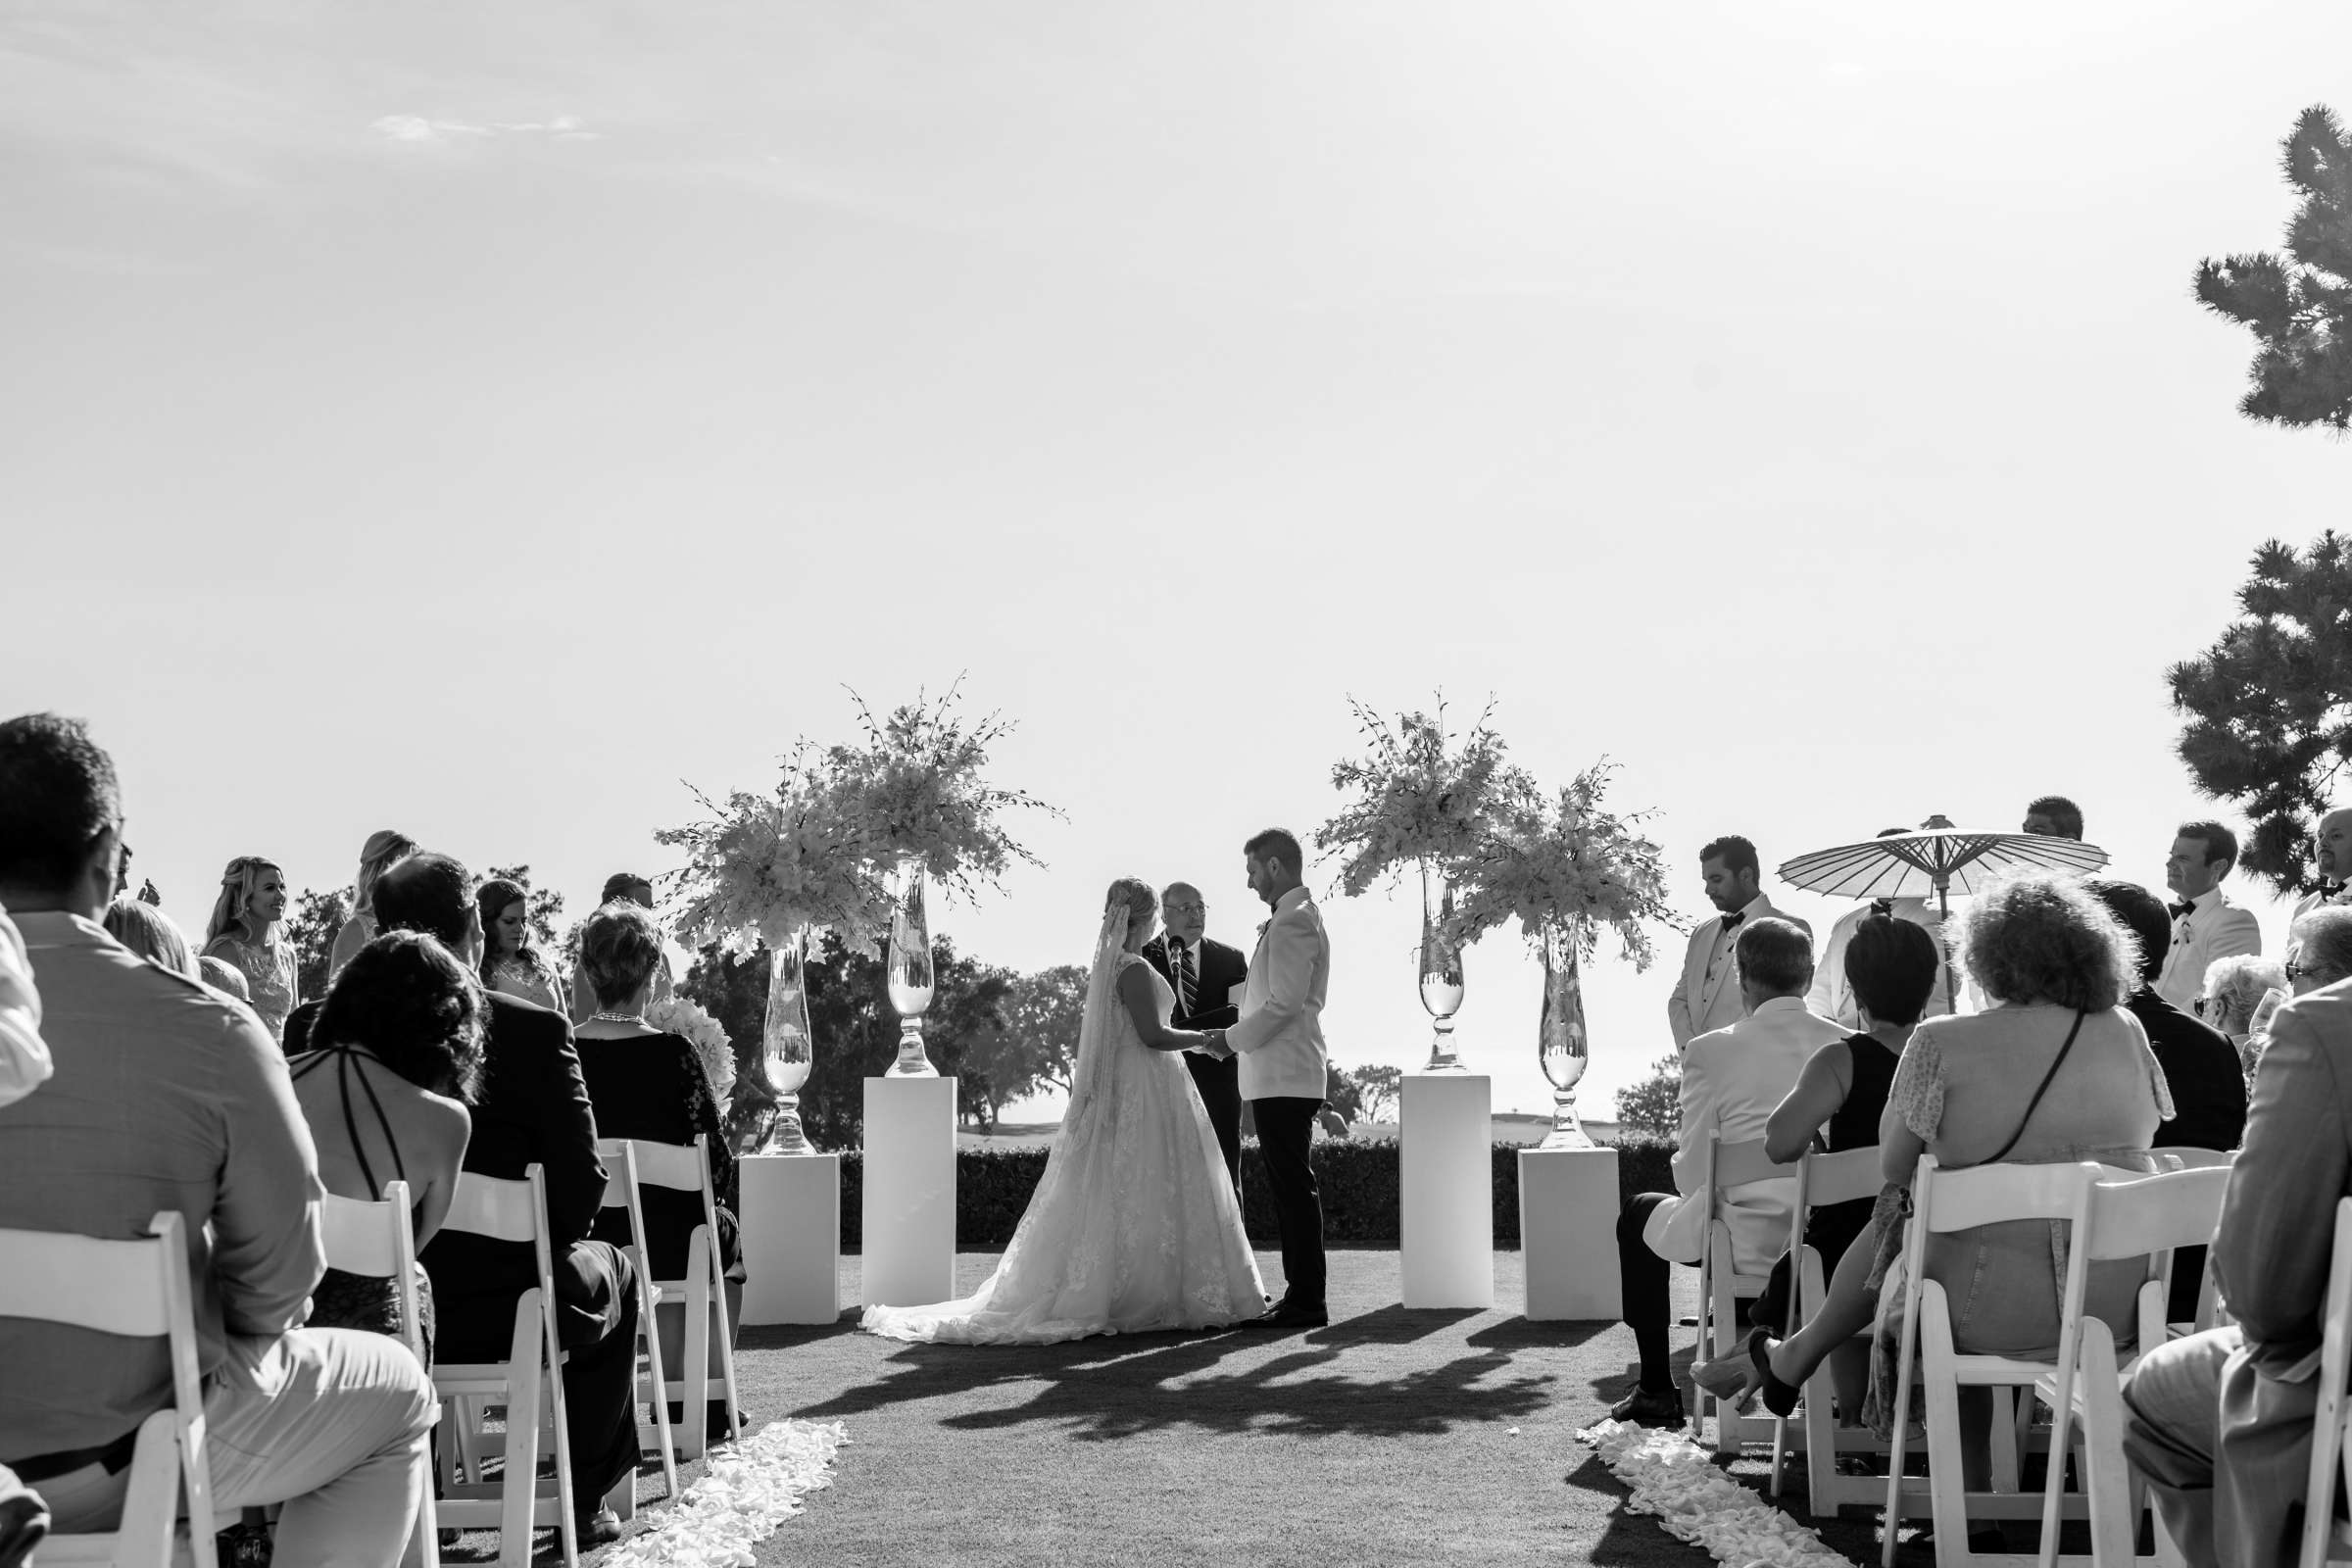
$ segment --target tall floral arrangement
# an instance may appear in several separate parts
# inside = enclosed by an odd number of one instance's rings
[[[1017,809],[1062,814],[1033,795],[993,784],[985,775],[991,749],[1012,731],[1012,724],[994,713],[974,723],[959,713],[959,681],[937,699],[900,707],[879,720],[854,692],[864,744],[830,748],[825,760],[841,818],[854,836],[865,878],[880,893],[882,877],[910,857],[952,895],[969,903],[983,888],[994,889],[1013,862],[1042,863],[1004,826],[1003,814]],[[888,911],[877,899],[873,918],[887,929]]]
[[[656,842],[687,850],[687,863],[672,875],[677,893],[672,914],[681,937],[697,946],[713,943],[738,959],[762,943],[773,949],[807,928],[831,928],[848,940],[870,939],[887,924],[884,892],[869,867],[863,833],[829,758],[803,742],[786,759],[778,786],[766,795],[733,791],[722,806],[694,791],[708,814],[699,821],[656,832]]]
[[[1494,837],[1500,823],[1533,808],[1540,798],[1532,777],[1507,761],[1505,742],[1492,726],[1492,702],[1464,736],[1449,734],[1442,696],[1434,713],[1405,712],[1395,722],[1350,697],[1350,706],[1369,744],[1364,755],[1340,761],[1331,769],[1333,786],[1355,797],[1314,833],[1317,848],[1344,853],[1338,885],[1348,897],[1360,896],[1381,879],[1417,865],[1454,872]]]
[[[1646,969],[1656,956],[1646,927],[1652,922],[1680,927],[1666,897],[1666,874],[1659,846],[1639,830],[1650,813],[1615,814],[1602,806],[1613,766],[1604,760],[1578,775],[1555,799],[1502,814],[1460,867],[1464,887],[1451,916],[1451,938],[1465,943],[1514,917],[1531,945],[1540,945],[1546,927],[1561,927],[1574,937],[1581,958],[1592,957],[1600,926],[1609,926],[1637,969]]]

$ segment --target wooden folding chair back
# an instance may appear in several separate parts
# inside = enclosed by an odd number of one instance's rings
[[[1763,1292],[1769,1275],[1740,1273],[1729,1223],[1724,1214],[1726,1190],[1767,1181],[1795,1178],[1796,1165],[1772,1162],[1760,1138],[1725,1144],[1719,1130],[1710,1132],[1697,1200],[1705,1205],[1701,1260],[1699,1354],[1714,1358],[1730,1353],[1738,1342],[1737,1301],[1754,1298]],[[1743,1417],[1727,1402],[1715,1398],[1693,1384],[1694,1417],[1702,1422],[1709,1402],[1715,1404],[1717,1453],[1737,1453],[1744,1442],[1772,1442],[1777,1424],[1769,1417]]]
[[[117,1336],[167,1341],[172,1376],[171,1403],[145,1417],[137,1431],[121,1518],[114,1532],[50,1536],[38,1549],[42,1565],[109,1563],[124,1568],[171,1568],[176,1550],[184,1549],[196,1568],[217,1568],[214,1501],[205,1443],[207,1434],[184,1222],[178,1213],[165,1210],[151,1219],[148,1240],[122,1241],[31,1230],[0,1230],[0,1315],[77,1327]],[[186,1519],[200,1522],[178,1541],[183,1500]]]
[[[722,1398],[729,1432],[735,1431],[740,1415],[715,1199],[706,1136],[698,1134],[691,1145],[672,1145],[642,1140],[606,1140],[599,1147],[609,1165],[617,1157],[626,1161],[636,1193],[648,1187],[700,1194],[703,1218],[689,1237],[687,1269],[684,1279],[651,1281],[656,1301],[679,1300],[684,1309],[683,1367],[674,1370],[668,1382],[682,1394],[684,1422],[677,1436],[679,1455],[690,1460],[701,1455],[706,1443],[708,1401],[714,1396]],[[632,1224],[641,1249],[645,1248],[640,1203],[632,1201]],[[713,1353],[719,1361],[720,1376],[710,1377],[709,1368]]]
[[[437,1363],[431,1375],[446,1411],[455,1410],[458,1420],[445,1426],[443,1497],[438,1510],[442,1522],[456,1527],[499,1529],[501,1568],[530,1568],[533,1528],[554,1527],[565,1568],[577,1568],[578,1556],[572,1476],[558,1330],[543,1168],[533,1162],[520,1181],[462,1172],[442,1228],[533,1247],[536,1283],[515,1301],[509,1357],[500,1363]],[[497,1485],[485,1481],[479,1451],[487,1437],[477,1416],[493,1402],[506,1406],[504,1471]],[[544,1430],[552,1434],[555,1476],[546,1482],[537,1477]]]
[[[2014,1492],[2015,1453],[2001,1451],[2009,1430],[1996,1411],[1993,1427],[1996,1476],[1991,1494],[1968,1494],[1961,1472],[1957,1396],[1960,1386],[1985,1386],[2010,1394],[2053,1370],[2051,1364],[1957,1352],[1943,1290],[1923,1276],[1928,1236],[2018,1220],[2079,1221],[2086,1210],[2087,1187],[2104,1173],[2093,1163],[1993,1164],[1944,1172],[1933,1154],[1923,1154],[1916,1168],[1905,1245],[1904,1308],[1894,1410],[1896,1415],[1884,1494],[1883,1568],[1893,1568],[1898,1520],[1904,1499],[1905,1430],[1914,1382],[1925,1383],[1930,1467],[1928,1490],[1939,1568],[1981,1561],[1966,1546],[1969,1517],[2038,1517],[2041,1503]],[[2070,1278],[2087,1262],[2078,1248],[2070,1253]]]
[[[396,1180],[385,1185],[380,1201],[369,1203],[326,1194],[321,1206],[321,1232],[327,1266],[347,1274],[392,1280],[403,1330],[402,1339],[422,1367],[428,1365],[416,1283],[416,1252],[410,1191],[407,1182]],[[422,1554],[422,1568],[439,1568],[438,1530],[432,1487],[426,1486],[420,1495],[416,1529]]]
[[[2343,1198],[2336,1206],[2330,1267],[2325,1299],[2324,1334],[2299,1558],[2301,1568],[2319,1568],[2324,1563],[2352,1561],[2352,1528],[2334,1517],[2333,1501],[2339,1483],[2352,1489],[2352,1399],[2346,1399],[2347,1377],[2352,1377],[2352,1198]]]
[[[637,1397],[651,1406],[651,1420],[637,1423],[641,1454],[651,1450],[662,1469],[668,1498],[674,1500],[678,1494],[675,1465],[678,1451],[668,1414],[668,1390],[654,1304],[660,1296],[653,1283],[635,1148],[628,1140],[600,1139],[596,1149],[609,1173],[601,1209],[625,1211],[631,1240],[622,1250],[632,1260],[639,1300],[635,1374],[632,1379]],[[622,1511],[624,1519],[633,1513],[633,1507]]]
[[[1873,1200],[1884,1185],[1880,1150],[1874,1146],[1835,1152],[1808,1150],[1797,1163],[1797,1199],[1791,1216],[1789,1300],[1786,1335],[1792,1335],[1822,1309],[1830,1271],[1818,1250],[1801,1240],[1814,1210],[1844,1202]],[[1878,1506],[1880,1499],[1876,1477],[1840,1475],[1836,1460],[1840,1453],[1884,1454],[1885,1446],[1875,1435],[1855,1423],[1853,1410],[1840,1425],[1834,1408],[1834,1376],[1826,1360],[1805,1383],[1802,1424],[1797,1433],[1806,1460],[1808,1510],[1814,1517],[1835,1517],[1846,1506]],[[1773,1494],[1780,1495],[1788,1455],[1793,1448],[1787,1419],[1774,1420]],[[1854,1245],[1868,1246],[1867,1235]]]
[[[2081,1196],[2078,1216],[2071,1226],[2056,1370],[2036,1380],[2036,1391],[2051,1412],[2048,1464],[2043,1488],[2041,1565],[2057,1562],[2057,1526],[2066,1504],[2065,1480],[2070,1423],[2082,1420],[2083,1501],[2091,1520],[2092,1562],[2099,1568],[2121,1568],[2132,1562],[2144,1493],[2128,1471],[2122,1447],[2121,1375],[2127,1369],[2109,1324],[2087,1311],[2087,1283],[2091,1264],[2139,1259],[2145,1267],[2134,1300],[2135,1354],[2165,1342],[2171,1256],[2176,1250],[2207,1244],[2215,1232],[2230,1172],[2227,1162],[2152,1174],[2101,1169]]]

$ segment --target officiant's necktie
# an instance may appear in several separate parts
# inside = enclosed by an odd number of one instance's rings
[[[1179,998],[1183,1014],[1189,1018],[1196,1010],[1197,981],[1193,952],[1190,945],[1179,943],[1177,947],[1178,957],[1177,968]]]

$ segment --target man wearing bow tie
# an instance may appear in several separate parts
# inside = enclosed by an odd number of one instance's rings
[[[2348,890],[2352,890],[2352,808],[2338,808],[2322,816],[2317,831],[2317,852],[2313,860],[2321,885],[2297,903],[2290,915],[2289,928],[2306,913],[2325,905],[2352,903]]]
[[[1740,985],[1734,973],[1733,949],[1740,930],[1749,921],[1768,916],[1788,920],[1810,937],[1809,924],[1777,908],[1760,891],[1760,861],[1753,844],[1743,836],[1726,835],[1701,849],[1701,869],[1705,892],[1719,913],[1698,925],[1690,938],[1682,979],[1668,1000],[1669,1022],[1678,1055],[1693,1037],[1730,1026],[1746,1014]]]
[[[1189,883],[1171,883],[1161,894],[1166,930],[1143,949],[1143,956],[1169,985],[1177,1000],[1171,1026],[1184,1030],[1226,1028],[1238,1021],[1239,1011],[1228,1000],[1233,987],[1247,982],[1250,966],[1242,952],[1204,937],[1206,906],[1200,892]],[[1204,1051],[1188,1051],[1182,1054],[1217,1137],[1226,1165],[1238,1191],[1241,1145],[1241,1102],[1238,1056],[1220,1057]]]
[[[2261,948],[2259,925],[2253,912],[2230,904],[2219,884],[2234,866],[2239,849],[2234,834],[2219,821],[2203,820],[2180,824],[2167,863],[2167,884],[2178,900],[2169,906],[2173,921],[2171,946],[2155,989],[2160,998],[2185,1012],[2202,990],[2206,968],[2214,959],[2234,955],[2259,955]]]

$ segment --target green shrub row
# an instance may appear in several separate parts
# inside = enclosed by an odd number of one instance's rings
[[[1399,1147],[1396,1141],[1317,1143],[1311,1156],[1321,1193],[1326,1246],[1371,1248],[1396,1247],[1400,1200]],[[1049,1151],[1041,1149],[995,1150],[960,1149],[957,1155],[957,1246],[967,1250],[993,1250],[1007,1245],[1045,1168]],[[1621,1195],[1673,1190],[1670,1141],[1631,1134],[1616,1143]],[[1492,1150],[1494,1246],[1511,1250],[1520,1245],[1517,1145],[1495,1144]],[[1278,1229],[1255,1140],[1245,1140],[1242,1164],[1245,1226],[1253,1244],[1266,1250],[1278,1246]],[[842,1152],[842,1249],[853,1253],[861,1249],[861,1151]]]

